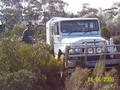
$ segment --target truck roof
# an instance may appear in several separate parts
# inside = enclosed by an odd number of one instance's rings
[[[47,22],[51,21],[54,22],[60,21],[64,21],[75,20],[98,20],[98,18],[67,18],[59,17],[55,17],[51,19]]]

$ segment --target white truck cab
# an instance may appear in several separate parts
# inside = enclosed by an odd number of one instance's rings
[[[82,60],[81,63],[83,60],[83,59],[87,54],[87,57],[92,57],[90,61],[90,59],[85,63],[89,64],[86,66],[90,66],[90,67],[95,65],[97,59],[99,59],[98,56],[100,57],[100,55],[104,50],[103,46],[109,45],[113,45],[112,40],[108,41],[101,37],[100,28],[100,24],[98,19],[96,18],[66,18],[56,17],[54,18],[53,18],[46,23],[46,43],[50,45],[53,50],[53,52],[56,58],[59,58],[61,54],[67,55],[66,54],[66,53],[68,54],[67,67],[75,67],[78,60]],[[116,48],[111,47],[107,47],[107,52],[111,53],[116,52]],[[118,63],[118,60],[117,60],[114,62],[110,61],[109,64],[114,64]],[[109,56],[111,56],[110,54]]]

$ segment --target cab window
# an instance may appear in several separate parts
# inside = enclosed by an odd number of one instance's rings
[[[59,35],[59,27],[58,23],[55,23],[54,28],[54,33],[55,35]]]

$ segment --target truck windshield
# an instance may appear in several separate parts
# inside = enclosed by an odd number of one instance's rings
[[[82,33],[80,32],[85,33],[89,33],[94,32],[98,33],[99,31],[99,24],[97,20],[71,20],[67,21],[62,21],[61,24],[61,32],[64,33],[72,33],[79,32]]]

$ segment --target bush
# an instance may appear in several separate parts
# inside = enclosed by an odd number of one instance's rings
[[[119,80],[118,71],[114,68],[108,71],[105,70],[105,60],[99,60],[96,64],[96,65],[93,71],[88,70],[90,69],[80,68],[76,68],[74,72],[66,79],[65,88],[65,90],[118,90],[120,89],[119,84]]]
[[[0,75],[0,88],[3,90],[33,90],[33,85],[35,78],[34,74],[31,72],[27,70],[23,69],[24,70],[18,70],[17,72],[9,73],[4,74],[3,72],[4,75]]]
[[[35,25],[34,28],[35,33],[38,41],[45,41],[46,39],[46,38],[45,25]]]
[[[16,35],[21,36],[26,27],[24,26],[26,25],[20,24],[16,24],[13,28],[11,33]]]
[[[16,41],[19,40],[20,41],[22,37],[22,34],[26,27],[25,25],[21,24],[16,24],[12,29],[6,30],[6,31],[1,33],[0,36],[1,36],[5,38],[9,38],[16,39]],[[40,41],[45,41],[46,35],[45,30],[45,26],[43,25],[34,25],[33,30],[35,32],[36,40],[42,42]]]
[[[20,38],[22,35],[22,34],[26,27],[24,26],[26,25],[20,24],[16,24],[13,28],[6,30],[5,31],[5,32],[0,33],[5,36],[4,37],[4,38],[13,37],[14,35]]]
[[[37,45],[29,45],[22,43],[24,42],[20,42],[13,40],[11,40],[11,38],[7,40],[4,40],[0,45],[0,88],[3,90],[44,90],[53,89],[55,85],[59,85],[61,81],[60,80],[58,72],[59,72],[60,68],[61,65],[59,61],[55,60],[53,56],[49,54],[49,47],[45,44],[38,43]],[[49,85],[49,83],[52,83],[52,85]],[[51,78],[53,79],[55,80],[51,80]]]
[[[104,26],[101,30],[101,34],[103,38],[108,39],[111,37],[110,31],[105,27]]]
[[[114,36],[113,38],[113,42],[116,44],[120,44],[120,36]]]
[[[76,68],[74,72],[71,74],[70,78],[67,79],[65,84],[66,86],[65,90],[89,90],[87,86],[89,84],[86,84],[88,77],[90,73],[91,72],[87,69],[80,68]]]

